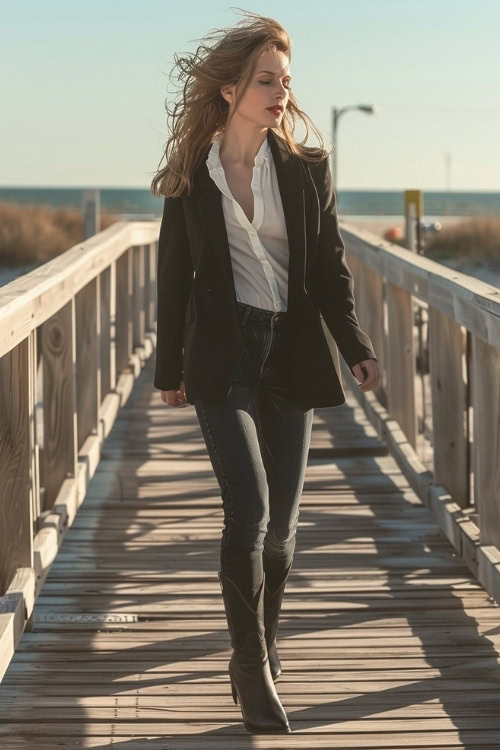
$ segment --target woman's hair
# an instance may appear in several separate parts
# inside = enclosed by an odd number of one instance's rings
[[[243,11],[250,19],[240,21],[233,27],[226,29],[217,29],[207,34],[194,55],[187,54],[181,58],[174,52],[175,63],[170,74],[170,80],[176,70],[178,80],[182,82],[182,95],[170,111],[166,102],[167,119],[171,120],[169,127],[170,134],[162,158],[166,158],[166,166],[158,170],[151,183],[153,195],[177,197],[186,191],[190,195],[192,188],[192,175],[216,135],[224,130],[229,121],[229,104],[221,94],[220,87],[236,84],[236,99],[231,117],[236,109],[254,73],[259,55],[268,50],[282,51],[291,59],[291,40],[286,30],[276,20],[254,13]],[[299,106],[298,101],[290,89],[288,103],[280,124],[273,132],[285,140],[294,153],[307,160],[317,162],[327,155],[321,133]],[[306,136],[301,143],[296,142],[293,136],[297,118],[305,124]],[[308,123],[320,141],[320,147],[316,149],[304,146],[309,133]],[[207,43],[215,39],[214,45]]]

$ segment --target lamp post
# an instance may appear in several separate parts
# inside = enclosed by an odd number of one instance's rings
[[[341,115],[350,110],[358,110],[368,114],[374,114],[380,109],[375,105],[352,105],[341,108],[332,107],[332,136],[334,148],[332,155],[332,166],[333,186],[336,193],[337,190],[337,133],[338,123]]]

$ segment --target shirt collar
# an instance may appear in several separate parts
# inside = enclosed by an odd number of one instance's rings
[[[209,169],[222,167],[220,160],[220,150],[222,143],[223,135],[220,133],[216,135],[209,152],[206,162]],[[260,167],[264,162],[269,160],[271,156],[271,149],[266,135],[266,137],[256,155],[254,163],[255,167]]]

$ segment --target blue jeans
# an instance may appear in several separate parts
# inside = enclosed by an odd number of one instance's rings
[[[223,403],[210,403],[198,398],[194,404],[207,449],[221,492],[224,516],[220,553],[221,573],[234,579],[249,601],[253,601],[261,586],[264,570],[269,590],[274,593],[292,562],[299,511],[310,441],[314,409],[303,411],[290,403],[288,385],[288,355],[293,342],[293,331],[288,330],[287,311],[278,313],[238,302],[239,318],[245,345],[229,394]]]

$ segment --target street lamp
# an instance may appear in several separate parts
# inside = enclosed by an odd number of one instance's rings
[[[379,107],[375,105],[352,105],[340,108],[333,107],[332,110],[333,125],[332,130],[332,136],[334,147],[335,147],[332,154],[332,165],[333,185],[335,192],[337,189],[337,132],[338,122],[341,115],[350,110],[358,110],[368,114],[374,114],[379,111]]]

